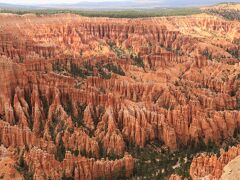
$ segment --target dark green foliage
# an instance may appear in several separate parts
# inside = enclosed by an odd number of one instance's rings
[[[70,94],[64,94],[61,99],[62,103],[61,104],[63,105],[64,109],[68,115],[71,115],[73,111],[72,103],[71,98],[69,95]]]
[[[57,150],[55,156],[56,160],[60,161],[60,162],[64,160],[66,151],[64,144],[62,140],[62,138],[61,138],[59,143],[57,147]]]
[[[138,159],[136,162],[134,169],[133,176],[136,177],[140,177],[140,178],[145,176],[149,178],[151,177],[151,175],[155,173],[160,170],[160,171],[164,169],[165,173],[160,173],[156,178],[160,179],[164,177],[167,177],[174,172],[173,171],[172,165],[173,167],[177,162],[177,157],[173,157],[173,153],[172,155],[169,151],[159,151],[155,150],[155,147],[147,147],[143,149],[136,148],[132,148],[131,147],[130,152],[134,157]]]
[[[66,173],[64,173],[61,179],[62,180],[74,180],[74,178],[72,177],[68,177],[64,174]]]
[[[82,151],[81,149],[79,153],[79,150],[72,151],[72,153],[76,156],[78,156],[80,154],[82,156],[89,158],[96,158],[96,157],[94,153],[90,151],[91,152],[87,152],[86,149],[82,149]]]
[[[210,53],[206,48],[203,52],[203,55],[207,58],[211,60],[212,60],[212,53]]]
[[[59,63],[55,63],[53,67],[54,67],[54,71],[58,72],[65,71],[71,74],[74,77],[80,77],[85,79],[86,78],[89,76],[96,76],[98,75],[94,75],[93,70],[94,72],[94,66],[89,63],[90,62],[86,62],[81,66],[79,66],[73,63],[71,63],[71,68],[70,72],[67,71],[65,67],[62,67]],[[104,65],[104,63],[98,62],[95,67],[97,68],[99,76],[104,79],[110,79],[111,77],[111,73],[114,73],[123,76],[125,76],[125,73],[121,67],[121,66],[113,64],[114,63],[108,63]],[[76,88],[80,88],[80,85],[78,84],[77,83]],[[68,109],[67,112],[69,112]]]
[[[233,97],[236,95],[236,91],[235,90],[231,90],[233,91],[230,91],[230,96]]]
[[[234,131],[233,136],[234,137],[225,139],[221,146],[223,149],[228,150],[229,148],[230,147],[238,145],[240,142],[240,138],[239,134],[240,136],[239,131],[240,133],[239,127],[236,127]]]
[[[104,79],[110,79],[111,77],[111,73],[109,73],[105,72],[103,62],[98,62],[96,65],[96,67],[98,71],[100,77]]]
[[[99,151],[100,157],[106,159],[104,158],[108,158],[110,160],[114,160],[122,158],[124,156],[114,154],[114,152],[107,152],[104,148],[102,144],[100,142],[99,147]]]
[[[80,152],[81,156],[87,156],[87,153],[85,149],[82,149]]]
[[[77,65],[73,63],[71,63],[71,71],[70,73],[75,77],[87,78],[89,76],[93,76],[93,70],[94,68],[90,63],[86,62],[81,66],[83,67],[80,67]]]
[[[75,133],[74,132],[74,128],[68,128],[68,132],[71,134]]]
[[[126,171],[125,167],[126,166],[122,167],[120,171],[114,171],[112,176],[111,179],[116,180],[122,179],[126,179]]]
[[[102,176],[100,176],[99,178],[98,176],[98,180],[106,180],[106,178]]]
[[[105,111],[105,108],[104,107],[100,105],[101,106],[96,107],[98,106],[94,106],[94,114],[92,114],[92,118],[95,126],[97,126],[98,123]],[[98,110],[99,114],[100,115],[96,115]]]
[[[201,137],[197,144],[194,140],[190,140],[187,146],[180,147],[179,151],[174,152],[170,152],[169,150],[161,148],[161,142],[152,143],[143,149],[140,149],[129,144],[127,145],[129,149],[128,151],[136,158],[138,159],[136,162],[134,172],[134,177],[141,177],[145,176],[152,179],[151,175],[159,171],[164,169],[164,172],[160,172],[155,179],[163,179],[170,176],[172,174],[177,174],[184,178],[190,178],[189,170],[191,162],[193,158],[197,154],[201,152],[206,152],[210,154],[214,153],[219,155],[219,147],[210,140],[208,141],[207,146],[204,142]],[[179,163],[180,167],[173,168],[177,163]]]
[[[136,18],[151,17],[172,16],[183,16],[187,15],[198,14],[202,11],[198,8],[154,8],[156,9],[152,9],[124,10],[117,10],[107,11],[101,10],[103,11],[91,10],[58,10],[54,9],[38,10],[0,10],[1,13],[13,13],[21,15],[31,13],[37,14],[35,15],[39,16],[53,14],[65,13],[69,13],[78,14],[82,16],[95,17],[102,17],[123,18]]]
[[[107,158],[108,156],[109,160],[115,160],[119,158],[118,156],[113,153],[108,153]]]
[[[3,119],[4,119],[5,115],[4,114],[0,114],[0,120]]]
[[[98,71],[100,77],[104,79],[110,79],[112,75],[111,73],[113,73],[123,76],[125,76],[125,73],[119,65],[115,65],[111,63],[109,63],[105,65],[101,65],[100,61],[99,63],[96,64],[96,67]]]
[[[55,72],[60,72],[64,71],[64,69],[59,62],[57,62],[52,65],[54,73]]]
[[[86,76],[81,68],[80,68],[75,64],[71,63],[71,72],[70,73],[75,77],[87,78],[86,77]]]
[[[110,73],[106,73],[102,68],[98,70],[99,73],[101,78],[106,79],[110,79],[111,78],[111,74]]]
[[[27,103],[29,107],[29,114],[30,116],[28,120],[28,123],[31,130],[33,129],[33,125],[32,112],[32,106],[31,95],[30,94],[32,93],[25,93],[24,96]]]
[[[236,49],[227,49],[227,52],[233,56],[235,58],[240,60],[240,50]]]
[[[81,48],[80,52],[80,56],[84,55],[83,54],[83,50]]]
[[[132,60],[133,58],[133,64],[139,67],[144,68],[145,67],[144,64],[143,59],[139,56],[133,56]]]
[[[19,62],[22,63],[24,62],[24,57],[20,56],[19,57]]]
[[[74,180],[74,178],[72,177],[62,177],[62,180]]]
[[[77,89],[80,89],[81,88],[81,84],[77,83],[76,83],[74,87]]]
[[[79,103],[77,104],[78,108],[78,117],[76,117],[72,116],[72,121],[74,122],[75,126],[79,127],[83,125],[83,119],[84,111],[87,105],[85,104],[81,104]]]
[[[239,73],[236,77],[237,80],[240,80],[240,75]]]
[[[40,121],[40,125],[39,130],[40,134],[44,135],[43,134],[44,130],[44,126],[43,121]]]
[[[162,108],[166,109],[167,110],[173,110],[175,108],[171,105],[169,104],[165,104],[161,106],[163,107]]]
[[[105,158],[107,154],[105,150],[101,144],[99,146],[99,151],[100,157],[101,157]]]
[[[172,48],[171,47],[167,47],[166,50],[168,51],[172,51]]]
[[[115,45],[115,43],[111,42],[108,43],[111,49],[116,55],[119,59],[120,58],[124,57],[125,53],[123,49]]]
[[[182,56],[184,54],[182,50],[178,48],[175,50],[175,53],[180,56]]]
[[[50,130],[50,134],[52,138],[52,141],[55,142],[56,138],[55,131],[55,127],[53,127],[48,130]]]
[[[219,147],[214,143],[212,139],[209,139],[207,145],[206,153],[207,152],[216,154],[221,153],[219,151]]]
[[[197,147],[197,150],[201,151],[205,149],[206,149],[206,145],[203,139],[201,138],[199,138],[198,143],[196,147]]]
[[[19,160],[18,164],[20,168],[24,168],[26,166],[23,156],[21,156]]]
[[[60,112],[57,112],[57,113],[53,115],[53,118],[49,129],[51,137],[52,137],[53,142],[57,141],[56,140],[56,137],[58,133],[64,131],[66,127],[65,126],[64,120],[63,122],[60,118],[61,116]]]
[[[46,117],[47,117],[49,108],[49,104],[47,98],[45,96],[41,95],[40,94],[40,98],[42,102],[44,112],[45,116]]]
[[[78,156],[79,154],[79,150],[75,150],[74,153],[75,156]]]
[[[84,63],[84,67],[87,71],[87,75],[89,76],[93,75],[93,67],[90,63],[86,62]]]
[[[110,42],[109,40],[108,44],[111,49],[115,46],[117,45],[113,42],[111,40]]]
[[[29,169],[29,168],[24,159],[23,156],[20,156],[19,160],[17,164],[16,169],[23,175],[24,179],[25,180],[33,180],[33,174]]]
[[[235,128],[233,136],[235,138],[237,138],[240,133],[240,128],[238,127],[236,128]]]
[[[240,98],[238,96],[237,99],[237,109],[240,110]]]
[[[236,10],[226,10],[222,9],[224,10],[218,10],[210,9],[208,10],[202,11],[209,14],[218,15],[222,16],[223,17],[228,20],[240,20],[240,11]]]
[[[181,161],[180,163],[180,167],[178,167],[175,171],[177,175],[178,173],[179,177],[180,175],[182,179],[187,178],[188,178],[190,179],[190,175],[189,171],[191,163],[190,161],[186,162],[186,163]]]
[[[117,65],[111,64],[110,63],[104,66],[107,70],[108,68],[108,72],[109,71],[122,76],[125,76],[125,73],[121,67]]]
[[[188,177],[188,178],[190,177],[189,172],[190,167],[191,163],[192,160],[195,155],[202,152],[206,152],[209,154],[213,154],[213,153],[218,155],[220,154],[219,147],[210,139],[209,139],[207,144],[205,144],[202,138],[199,138],[198,144],[197,142],[196,144],[194,140],[190,140],[187,146],[188,147],[184,147],[181,149],[179,151],[180,154],[186,155],[186,156],[188,160],[186,163],[182,163],[181,159],[180,162],[180,167],[176,169],[176,173],[181,176],[182,176],[182,178]]]

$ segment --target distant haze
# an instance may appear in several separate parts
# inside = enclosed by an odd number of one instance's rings
[[[15,5],[15,7],[22,7],[26,6],[29,7],[29,6],[37,8],[61,8],[78,9],[82,9],[86,8],[91,9],[97,9],[104,8],[109,9],[130,8],[144,8],[165,7],[180,7],[199,6],[210,5],[223,2],[239,2],[240,4],[240,0],[104,0],[106,1],[100,0],[92,0],[88,1],[80,0],[41,0],[42,1],[36,0],[0,0],[0,8],[4,6],[5,7],[10,7]],[[4,4],[7,3],[9,4]],[[18,6],[21,5],[23,6]]]

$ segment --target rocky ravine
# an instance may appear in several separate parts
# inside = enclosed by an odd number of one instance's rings
[[[0,142],[3,146],[22,150],[19,154],[35,179],[59,179],[63,177],[71,177],[75,179],[95,179],[103,177],[107,179],[132,177],[135,162],[133,155],[129,153],[131,148],[144,148],[148,143],[155,142],[162,143],[172,151],[202,141],[206,143],[211,139],[217,144],[233,136],[234,130],[240,127],[240,66],[239,62],[240,46],[240,23],[236,21],[228,21],[219,17],[202,14],[186,17],[179,17],[132,19],[86,18],[69,14],[37,17],[33,15],[20,16],[3,13],[0,17],[0,84],[1,88],[0,99]],[[195,159],[190,172],[198,171],[194,165]],[[190,173],[194,178],[198,173]]]

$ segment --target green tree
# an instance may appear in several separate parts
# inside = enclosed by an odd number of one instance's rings
[[[56,160],[60,161],[60,162],[64,160],[66,152],[66,150],[64,144],[62,140],[62,138],[60,138],[60,141],[57,147],[56,155],[55,156]]]

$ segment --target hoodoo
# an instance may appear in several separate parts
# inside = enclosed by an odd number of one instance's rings
[[[137,19],[93,18],[70,14],[59,14],[39,16],[29,15],[0,14],[0,145],[0,168],[2,161],[10,166],[5,171],[11,171],[10,175],[0,169],[0,178],[61,179],[67,178],[84,180],[97,179],[128,179],[146,176],[147,179],[160,178],[180,179],[185,177],[195,179],[205,177],[209,179],[220,179],[225,165],[240,155],[240,52],[240,21],[235,19],[230,20],[215,14],[202,13],[197,15],[147,18]],[[209,6],[203,11],[211,11]],[[6,159],[1,158],[5,151]],[[146,174],[141,174],[146,169]]]

